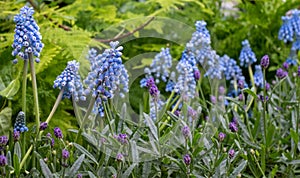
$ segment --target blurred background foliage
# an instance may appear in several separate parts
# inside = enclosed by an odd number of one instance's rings
[[[26,4],[34,7],[35,11],[34,17],[40,27],[45,47],[41,54],[41,62],[36,65],[41,117],[42,121],[46,119],[54,103],[59,91],[53,89],[53,82],[65,67],[69,60],[78,59],[82,67],[81,74],[86,75],[88,67],[88,60],[84,61],[88,46],[92,46],[102,48],[106,46],[108,41],[117,35],[121,36],[137,30],[131,35],[139,37],[139,29],[151,24],[151,16],[171,18],[194,28],[195,20],[205,20],[212,37],[212,45],[219,55],[227,54],[234,59],[238,59],[242,40],[248,39],[259,60],[265,54],[269,54],[271,59],[271,67],[267,75],[271,76],[276,67],[280,66],[288,56],[291,44],[287,45],[278,40],[278,32],[281,25],[281,16],[291,9],[299,8],[299,0],[282,0],[254,1],[238,0],[234,1],[210,0],[105,0],[98,1],[90,0],[14,0],[1,0],[0,5],[0,91],[10,88],[10,95],[1,97],[0,106],[10,124],[14,121],[10,117],[14,118],[21,109],[21,96],[19,76],[21,72],[22,64],[13,65],[11,51],[15,25],[13,18],[15,14],[19,13],[19,9]],[[170,46],[173,58],[179,59],[184,46],[162,39],[148,38],[139,38],[124,43],[124,59],[128,60],[133,57],[148,52],[159,52],[162,47]],[[74,117],[71,100],[63,100],[50,125],[54,127],[58,125],[63,129],[77,127]],[[29,89],[27,93],[28,108],[27,113],[27,122],[33,121],[33,102],[30,82],[28,82]],[[137,96],[142,95],[136,80],[130,93],[134,93],[130,101],[138,101]],[[162,23],[154,23],[151,27],[159,33],[166,24]],[[120,30],[104,32],[113,25],[121,27]],[[140,23],[130,23],[130,19],[141,18]],[[136,65],[146,65],[146,63]]]

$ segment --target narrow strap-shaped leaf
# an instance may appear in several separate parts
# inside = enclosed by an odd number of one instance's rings
[[[20,163],[21,157],[21,150],[19,142],[16,142],[14,146],[14,154],[16,154],[19,160],[19,164]]]
[[[239,164],[239,166],[235,168],[230,176],[231,177],[237,177],[237,175],[241,173],[243,171],[247,164],[247,160],[241,160],[243,161],[239,162],[238,166]]]
[[[146,123],[155,139],[156,139],[157,142],[158,140],[158,136],[157,129],[154,123],[150,117],[148,117],[150,116],[144,113],[144,118],[145,116]]]
[[[133,163],[124,173],[122,176],[122,178],[126,178],[129,177],[129,176],[132,172],[134,168],[137,164],[138,163]]]
[[[44,161],[45,160],[41,159],[39,160],[42,172],[45,178],[53,178],[53,174],[47,165]]]
[[[83,153],[74,163],[70,169],[69,172],[69,177],[74,177],[75,173],[78,171],[81,166],[81,165],[84,160],[85,156]]]
[[[83,147],[80,145],[76,143],[73,143],[74,146],[80,151],[93,161],[94,163],[98,165],[98,163],[94,156]]]

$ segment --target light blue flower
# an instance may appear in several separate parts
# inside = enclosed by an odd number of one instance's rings
[[[117,47],[120,42],[110,42],[111,49],[107,49],[101,54],[97,55],[96,51],[92,49],[89,53],[88,59],[91,64],[91,70],[86,78],[83,82],[87,85],[87,89],[85,90],[85,94],[92,94],[92,97],[96,98],[95,110],[98,110],[100,116],[103,116],[103,102],[105,102],[109,99],[113,98],[116,92],[118,91],[121,97],[124,97],[124,93],[128,93],[128,80],[129,82],[127,71],[122,63],[121,54],[122,56],[121,50],[124,48],[121,46]]]
[[[13,56],[17,56],[17,55],[24,60],[27,60],[32,53],[36,58],[35,61],[38,62],[40,61],[39,57],[41,52],[44,45],[41,41],[42,37],[39,31],[39,28],[32,16],[34,12],[33,8],[25,6],[20,9],[20,14],[18,14],[14,17],[14,21],[16,25],[13,44],[12,45],[13,49],[12,54]],[[19,59],[15,59],[14,58],[13,63],[17,63]]]
[[[80,99],[80,100],[84,100],[86,99],[83,88],[82,81],[81,83],[81,78],[78,72],[79,66],[79,62],[78,62],[74,60],[73,61],[69,61],[66,68],[64,70],[56,79],[53,86],[55,88],[59,88],[60,90],[64,89],[63,95],[62,98],[69,98],[69,99],[73,96],[76,102],[77,101]]]

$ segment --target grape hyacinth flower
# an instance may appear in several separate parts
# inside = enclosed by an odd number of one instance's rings
[[[264,55],[261,60],[260,64],[263,69],[264,69],[268,68],[269,64],[269,56],[268,55]]]
[[[204,76],[206,77],[210,77],[212,79],[219,79],[219,81],[222,77],[222,73],[223,73],[225,69],[221,64],[219,54],[218,56],[215,50],[211,50],[208,55],[207,60],[207,70]],[[204,66],[206,66],[205,64]]]
[[[188,48],[193,50],[194,51],[201,48],[201,47],[210,45],[211,41],[210,33],[209,32],[206,27],[207,23],[204,21],[198,21],[195,23],[196,29],[196,31],[192,34],[192,38],[191,39],[187,44],[187,46]]]
[[[295,51],[300,50],[300,35],[298,35],[296,36],[296,40],[297,41],[293,42],[291,50]]]
[[[55,127],[54,130],[54,135],[58,138],[60,139],[63,138],[63,134],[60,128],[59,127]]]
[[[262,69],[260,65],[256,65],[255,68],[255,72],[253,78],[254,76],[254,82],[256,86],[263,88],[263,81],[264,79]]]
[[[230,159],[232,159],[234,156],[235,155],[235,151],[232,149],[230,149],[228,153]]]
[[[166,85],[166,87],[165,91],[168,92],[172,92],[174,90],[175,86],[175,82],[174,82],[171,80],[169,80]]]
[[[252,64],[256,62],[257,60],[255,54],[252,50],[251,48],[248,40],[244,40],[243,42],[242,40],[242,46],[243,46],[241,50],[239,58],[240,60],[240,65],[244,67],[247,67]]]
[[[220,58],[220,63],[221,65],[224,69],[224,73],[226,80],[236,79],[237,78],[242,75],[242,71],[241,69],[237,64],[235,60],[230,58],[229,56],[225,55],[224,56]]]
[[[76,178],[77,177],[78,178],[82,178],[83,177],[82,174],[77,174]]]
[[[300,10],[296,9],[292,9],[294,10],[291,10],[291,17],[290,19],[292,28],[293,28],[294,33],[296,36],[300,36]]]
[[[289,74],[281,68],[279,68],[278,70],[277,68],[276,75],[279,79],[281,79],[287,76]]]
[[[197,68],[195,59],[193,55],[190,51],[185,50],[182,54],[182,56],[179,62],[176,67],[176,68],[179,73],[178,79],[174,89],[176,93],[180,93],[185,95],[190,98],[194,98],[196,89],[196,79],[194,73],[196,71],[198,71],[198,68]]]
[[[189,154],[186,154],[183,159],[185,164],[188,165],[192,164],[191,163],[191,158]]]
[[[7,160],[6,156],[1,154],[0,157],[0,167],[3,167],[7,165]]]
[[[17,116],[14,126],[14,131],[18,131],[22,133],[23,132],[29,131],[28,130],[28,129],[25,122],[25,113],[22,111],[20,111]]]
[[[219,141],[222,142],[225,138],[226,136],[227,135],[222,132],[220,132],[218,136]]]
[[[291,42],[293,41],[293,37],[294,33],[292,25],[290,20],[291,18],[292,17],[284,16],[282,18],[283,23],[281,27],[280,28],[278,35],[278,39],[284,41],[284,43]]]
[[[39,57],[41,52],[44,45],[41,41],[42,37],[39,31],[39,28],[37,24],[32,16],[34,12],[33,8],[25,6],[20,9],[20,14],[18,14],[14,17],[14,21],[16,24],[15,32],[14,37],[14,41],[12,45],[13,49],[12,54],[13,56],[17,56],[17,55],[24,60],[28,60],[30,55],[34,55],[36,57],[35,61],[38,62],[40,61]],[[14,58],[13,63],[17,63],[19,59],[15,59]]]
[[[297,69],[298,77],[300,77],[300,66],[298,66],[298,71]]]
[[[94,112],[96,109],[102,118],[104,116],[103,107],[103,102],[105,102],[109,99],[112,99],[117,91],[119,91],[121,97],[124,97],[124,93],[128,93],[128,76],[127,71],[122,63],[122,59],[121,58],[122,54],[121,52],[123,48],[122,46],[117,47],[120,42],[110,42],[111,49],[107,49],[101,54],[97,55],[93,53],[93,56],[89,56],[88,60],[90,61],[91,67],[90,66],[91,71],[89,72],[87,77],[84,81],[88,88],[85,90],[85,94],[92,94],[96,101],[94,107]]]
[[[59,88],[60,90],[64,89],[62,98],[66,98],[70,99],[73,96],[75,100],[76,101],[80,100],[79,99],[84,101],[86,98],[84,93],[83,86],[81,82],[81,78],[78,72],[79,68],[79,62],[78,62],[74,60],[73,61],[69,61],[66,68],[64,70],[56,79],[53,86],[55,88]]]
[[[145,68],[146,78],[148,78],[153,76],[155,78],[155,82],[158,83],[159,83],[160,79],[165,82],[166,82],[168,77],[169,77],[170,69],[172,66],[172,57],[170,53],[170,49],[168,48],[162,48],[160,53],[158,53],[152,61],[150,68]]]

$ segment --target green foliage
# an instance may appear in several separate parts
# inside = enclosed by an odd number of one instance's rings
[[[63,131],[64,139],[55,139],[55,146],[51,146],[51,138],[43,134],[35,139],[34,115],[33,111],[34,107],[30,74],[28,74],[27,104],[26,119],[30,130],[27,136],[22,135],[20,140],[7,146],[8,169],[5,175],[25,176],[29,170],[31,175],[49,177],[65,175],[72,177],[79,173],[92,177],[109,177],[115,175],[122,177],[195,177],[203,176],[210,177],[291,177],[299,175],[299,102],[298,79],[292,77],[292,72],[297,72],[297,67],[292,67],[287,78],[275,80],[276,84],[267,93],[270,99],[265,110],[258,96],[262,91],[253,88],[242,90],[246,101],[240,101],[236,98],[226,98],[231,103],[224,109],[209,102],[210,81],[203,79],[198,87],[200,96],[204,90],[204,95],[197,97],[199,113],[198,119],[193,121],[192,137],[188,138],[176,135],[188,121],[188,103],[183,104],[182,119],[170,111],[171,103],[159,114],[161,120],[153,121],[149,116],[149,95],[139,87],[140,77],[132,81],[129,96],[130,106],[123,103],[121,111],[110,102],[105,107],[107,117],[99,119],[94,116],[84,128],[83,138],[76,143],[72,143],[86,109],[78,106],[73,109],[73,101],[63,100],[53,118],[47,131],[52,133],[53,128],[59,126]],[[269,54],[272,66],[267,70],[267,81],[274,79],[273,72],[287,57],[290,50],[290,44],[285,44],[277,39],[282,17],[288,10],[299,7],[299,1],[293,0],[284,2],[280,0],[260,1],[238,1],[230,15],[226,15],[221,0],[214,1],[206,0],[149,0],[145,1],[111,0],[94,1],[90,0],[72,0],[50,1],[37,0],[29,1],[0,1],[0,74],[0,135],[11,135],[14,118],[21,109],[22,59],[16,66],[10,62],[14,59],[11,55],[15,23],[13,17],[25,3],[33,5],[36,12],[34,17],[39,25],[45,46],[41,54],[41,62],[35,65],[36,69],[41,120],[45,121],[51,111],[59,91],[52,88],[56,76],[60,74],[70,59],[80,61],[80,73],[83,79],[89,71],[89,62],[85,59],[89,47],[97,47],[100,51],[107,46],[109,41],[114,38],[124,43],[124,59],[133,70],[142,71],[144,67],[149,65],[153,56],[163,47],[169,46],[174,60],[180,59],[185,43],[190,38],[196,20],[205,20],[212,37],[212,45],[219,55],[227,54],[234,59],[238,59],[242,40],[248,39],[258,59],[265,54]],[[62,148],[69,148],[71,155],[67,167],[61,166],[63,161],[61,154]],[[227,128],[233,117],[237,119],[239,129],[238,133],[233,133]],[[127,145],[120,144],[116,138],[119,133],[128,133]],[[171,31],[175,28],[179,29],[183,23],[191,29],[181,29],[181,36],[173,37]],[[129,65],[131,59],[146,52],[151,54],[143,56],[140,63]],[[178,24],[169,26],[168,21],[154,21],[159,16],[166,19],[178,20]],[[207,115],[210,119],[218,118],[218,130],[213,127],[214,123],[204,120]],[[184,154],[190,154],[192,161],[190,165],[186,165],[183,160]],[[224,141],[219,141],[216,134],[221,131],[227,134]],[[116,160],[115,153],[124,152],[124,161]],[[130,107],[141,115],[136,116],[125,111]],[[229,158],[228,149],[236,150],[234,157]],[[162,35],[161,40],[150,34]],[[25,155],[25,148],[30,151],[31,155]],[[263,119],[267,119],[267,125],[263,124]],[[163,97],[170,97],[163,91]],[[157,87],[164,89],[164,84]],[[266,115],[261,114],[267,109]],[[27,159],[26,165],[22,161]],[[34,144],[34,149],[29,145]]]

